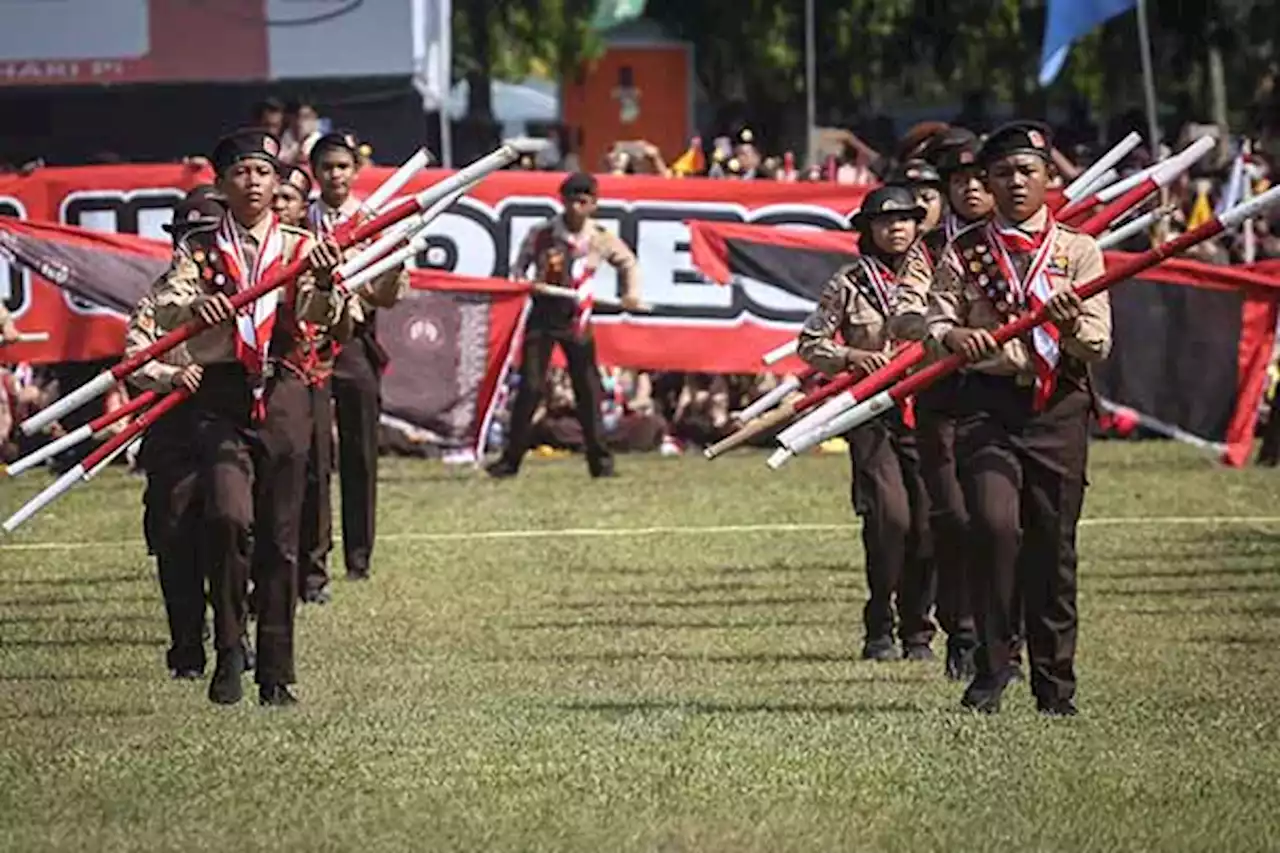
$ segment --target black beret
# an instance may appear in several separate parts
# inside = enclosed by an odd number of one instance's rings
[[[254,128],[238,130],[221,138],[216,145],[210,158],[216,174],[220,176],[233,165],[246,159],[256,158],[266,160],[279,171],[280,166],[278,158],[280,150],[279,140],[267,130]]]
[[[1043,123],[1031,121],[1016,121],[1005,124],[993,131],[987,138],[978,152],[977,159],[979,165],[985,167],[996,160],[1016,154],[1034,154],[1050,161],[1052,153],[1052,133],[1049,127]]]
[[[174,206],[172,223],[161,226],[166,233],[181,235],[191,228],[216,222],[220,219],[225,210],[225,199],[214,186],[206,184],[194,188],[180,201]]]
[[[980,147],[980,142],[976,134],[966,128],[952,127],[945,132],[934,137],[924,153],[925,158],[932,162],[945,179],[950,173],[962,169],[975,167],[977,163],[977,153]]]
[[[568,176],[562,183],[560,187],[560,197],[567,198],[582,195],[589,195],[593,197],[598,196],[598,183],[594,176],[580,172]]]
[[[328,149],[335,148],[348,151],[355,160],[359,161],[359,153],[360,143],[356,135],[350,131],[343,130],[327,133],[318,138],[311,148],[308,157],[310,163],[314,167],[323,152]]]
[[[925,218],[926,212],[917,201],[915,195],[909,187],[895,184],[887,184],[874,190],[866,196],[861,207],[853,216],[849,222],[854,229],[861,230],[868,226],[874,219],[892,216],[906,216],[918,222]]]
[[[283,184],[289,185],[299,191],[304,199],[310,196],[312,189],[312,182],[311,178],[306,171],[299,167],[295,166],[289,166],[285,167],[286,173],[284,176]]]

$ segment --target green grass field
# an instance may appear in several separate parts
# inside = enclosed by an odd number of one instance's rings
[[[864,583],[844,457],[805,457],[775,475],[757,454],[719,460],[621,457],[622,480],[591,482],[581,461],[531,462],[518,480],[502,483],[426,462],[387,462],[383,470],[380,534],[372,583],[337,582],[333,604],[300,612],[299,708],[212,707],[201,683],[169,682],[163,666],[166,633],[155,574],[140,541],[140,481],[113,473],[78,491],[0,546],[0,850],[39,850],[930,851],[1276,850],[1280,836],[1280,473],[1222,470],[1190,449],[1149,444],[1095,444],[1081,550],[1080,718],[1039,718],[1024,683],[1014,686],[999,717],[976,717],[958,709],[961,687],[943,680],[940,664],[857,662]],[[0,509],[6,516],[47,479],[34,474],[0,486]]]

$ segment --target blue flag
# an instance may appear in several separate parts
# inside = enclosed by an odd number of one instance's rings
[[[1048,5],[1039,76],[1041,86],[1047,86],[1055,79],[1064,64],[1072,42],[1090,31],[1107,20],[1135,7],[1137,0],[1048,0]]]

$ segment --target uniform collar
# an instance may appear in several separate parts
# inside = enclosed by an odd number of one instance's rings
[[[562,214],[555,219],[555,232],[557,236],[563,239],[576,242],[584,240],[590,232],[593,220],[589,217],[585,221],[581,230],[577,232],[570,231]]]
[[[260,245],[268,238],[274,216],[271,212],[267,212],[254,226],[246,226],[229,213],[226,215],[230,216],[235,227],[242,239],[248,239],[253,241],[255,245]]]
[[[326,216],[335,217],[350,217],[360,209],[360,203],[353,194],[348,196],[341,205],[335,208],[326,203],[322,197],[317,197],[316,202],[322,214]]]
[[[1042,206],[1037,212],[1023,222],[1013,223],[997,211],[994,216],[998,226],[1003,229],[1020,231],[1031,237],[1039,236],[1045,229],[1049,221],[1049,210],[1047,206]]]

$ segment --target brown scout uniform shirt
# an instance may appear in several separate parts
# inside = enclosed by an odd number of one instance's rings
[[[574,246],[586,242],[585,266],[595,271],[603,261],[618,269],[622,294],[638,298],[640,291],[639,268],[635,255],[623,240],[592,219],[588,219],[582,230],[575,234],[569,231],[562,215],[556,215],[530,230],[524,239],[511,269],[511,276],[518,280],[530,280],[527,276],[530,266],[535,267],[534,281],[557,286],[574,288],[573,273]],[[569,325],[574,314],[574,306],[570,300],[557,297],[540,297],[535,294],[531,324]]]
[[[947,333],[956,327],[993,330],[1014,318],[1016,314],[1001,315],[967,267],[959,274],[951,262],[938,264],[929,294],[926,322],[929,342],[936,352],[947,352],[943,341]],[[1105,272],[1102,252],[1093,238],[1068,229],[1059,224],[1055,228],[1054,242],[1045,270],[1054,294],[1094,279]],[[1071,357],[1086,363],[1100,361],[1108,355],[1111,345],[1111,315],[1108,295],[1104,292],[1084,301],[1084,310],[1074,334],[1062,333],[1060,341],[1061,358]],[[968,369],[996,375],[1016,376],[1030,385],[1035,381],[1035,370],[1030,355],[1029,333],[1024,337],[1008,341],[996,356],[972,365]],[[1016,227],[1030,234],[1039,233],[1047,220],[1047,207]],[[1024,273],[1031,256],[1009,253],[1020,275]],[[961,232],[956,241],[972,235],[972,229],[986,227],[984,222]],[[954,241],[948,248],[949,255],[957,251]],[[963,259],[953,258],[957,265],[963,264]],[[1013,310],[1020,313],[1024,310],[1015,306]]]
[[[154,291],[154,318],[161,327],[171,330],[195,317],[194,307],[197,299],[218,291],[219,287],[202,277],[202,269],[195,259],[200,253],[207,257],[210,250],[216,251],[217,223],[192,230],[182,240],[182,250],[176,254],[173,265]],[[293,290],[296,295],[292,307],[281,303],[278,308],[277,324],[288,315],[286,308],[291,307],[297,319],[324,327],[339,329],[351,320],[346,302],[336,290],[326,291],[317,287],[315,275],[308,270],[297,277]],[[193,361],[203,364],[232,363],[237,362],[235,342],[236,331],[233,323],[222,323],[188,340],[187,349]],[[284,262],[303,256],[311,249],[312,237],[306,230],[280,224]],[[235,223],[246,254],[245,262],[252,267],[262,241],[268,233],[270,217],[266,216],[251,229]],[[223,286],[228,295],[234,284],[228,280]]]
[[[831,377],[849,368],[849,356],[853,350],[890,351],[891,345],[888,323],[894,312],[893,304],[884,305],[866,269],[871,260],[860,259],[838,270],[825,285],[817,307],[806,321],[799,335],[798,355],[808,364]],[[891,288],[896,284],[893,271],[884,270],[884,283]]]
[[[174,390],[174,381],[179,373],[193,362],[185,342],[147,363],[128,377],[128,382],[139,389],[164,394]],[[125,338],[125,356],[129,357],[155,342],[167,331],[155,321],[155,286],[153,290],[142,298],[130,316],[127,324]],[[156,285],[161,285],[165,279],[161,278]]]

